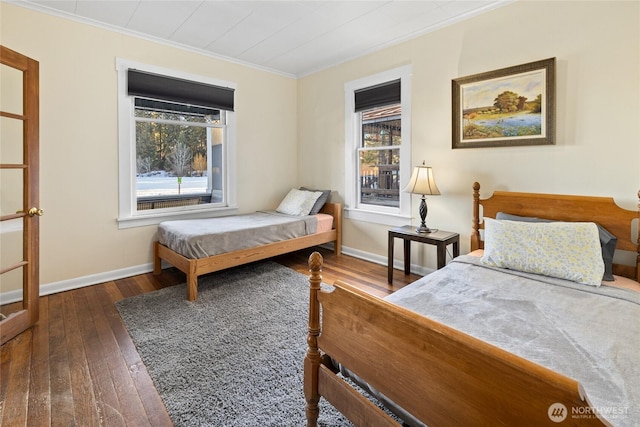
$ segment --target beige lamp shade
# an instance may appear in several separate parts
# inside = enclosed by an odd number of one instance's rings
[[[432,168],[427,166],[426,167],[424,161],[423,164],[414,168],[413,172],[408,184],[403,191],[410,193],[424,195],[439,195],[441,194],[436,185]]]

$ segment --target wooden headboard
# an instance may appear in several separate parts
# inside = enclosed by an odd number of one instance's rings
[[[595,222],[617,237],[616,250],[630,251],[637,254],[635,266],[618,264],[614,263],[613,268],[614,274],[640,281],[640,202],[636,211],[620,208],[611,197],[603,197],[545,194],[498,191],[494,192],[492,196],[486,199],[479,199],[480,184],[476,181],[473,185],[473,225],[471,237],[471,250],[482,249],[484,244],[480,235],[480,230],[484,228],[484,224],[480,221],[480,206],[482,206],[482,217],[495,218],[497,213],[501,212],[521,216],[535,217],[554,220],[572,222]],[[634,219],[639,220],[637,236],[632,236],[632,223]],[[640,190],[637,195],[640,201]]]

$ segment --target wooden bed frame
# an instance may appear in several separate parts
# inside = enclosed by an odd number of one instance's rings
[[[339,255],[341,251],[342,231],[342,203],[325,203],[320,212],[333,216],[333,230],[286,240],[255,247],[230,252],[199,259],[193,259],[187,258],[164,245],[160,244],[158,241],[154,242],[154,274],[161,274],[163,259],[186,274],[187,292],[187,300],[192,301],[197,300],[197,291],[198,277],[201,275],[269,258],[294,251],[330,242],[334,242],[334,253]]]
[[[333,291],[320,290],[322,262],[321,254],[314,252],[309,259],[310,277],[310,299],[308,349],[304,362],[304,390],[306,401],[307,426],[316,426],[319,413],[318,402],[322,396],[357,426],[399,426],[395,421],[336,374],[330,359],[338,361],[380,392],[430,427],[484,425],[528,425],[597,426],[610,425],[607,421],[597,417],[571,418],[572,409],[589,414],[589,402],[580,384],[574,380],[442,324],[362,291],[341,281],[336,281]],[[472,249],[483,247],[479,231],[482,227],[479,212],[482,205],[484,217],[493,217],[500,211],[511,214],[569,221],[597,221],[618,238],[618,248],[636,253],[636,267],[616,265],[614,273],[639,281],[640,273],[640,245],[632,240],[631,224],[634,219],[640,220],[640,211],[625,210],[617,206],[611,198],[503,192],[496,192],[489,199],[479,200],[479,183],[474,183]],[[561,415],[562,407],[556,403],[564,405],[567,418],[560,424],[551,421],[551,415]]]

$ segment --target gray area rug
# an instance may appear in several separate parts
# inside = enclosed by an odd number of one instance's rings
[[[200,278],[197,302],[187,302],[184,284],[128,298],[115,304],[176,426],[306,426],[303,386],[303,359],[305,354],[308,314],[308,277],[274,262],[262,262],[211,274]],[[321,400],[320,426],[347,426],[352,425],[329,404]]]

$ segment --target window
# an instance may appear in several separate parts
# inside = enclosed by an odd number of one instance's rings
[[[410,171],[410,65],[345,84],[346,136],[346,193],[347,217],[392,225],[403,225],[410,217],[410,196],[402,191],[402,183],[408,182]]]
[[[360,123],[360,141],[358,149],[358,167],[359,171],[357,189],[359,200],[359,205],[384,206],[398,208],[400,203],[399,197],[400,193],[399,161],[402,136],[401,104],[397,103],[389,106],[377,107],[361,112]]]
[[[235,155],[233,110],[234,90],[230,83],[217,82],[198,76],[192,76],[118,60],[120,176],[120,204],[118,220],[121,228],[153,224],[172,218],[191,218],[233,213],[235,209],[235,176],[233,168]]]
[[[207,109],[195,109],[203,111],[175,111],[181,104],[160,103],[136,97],[134,110],[136,163],[136,192],[137,210],[158,209],[207,203],[224,205],[225,199],[223,169],[223,155],[226,118],[226,111]]]

